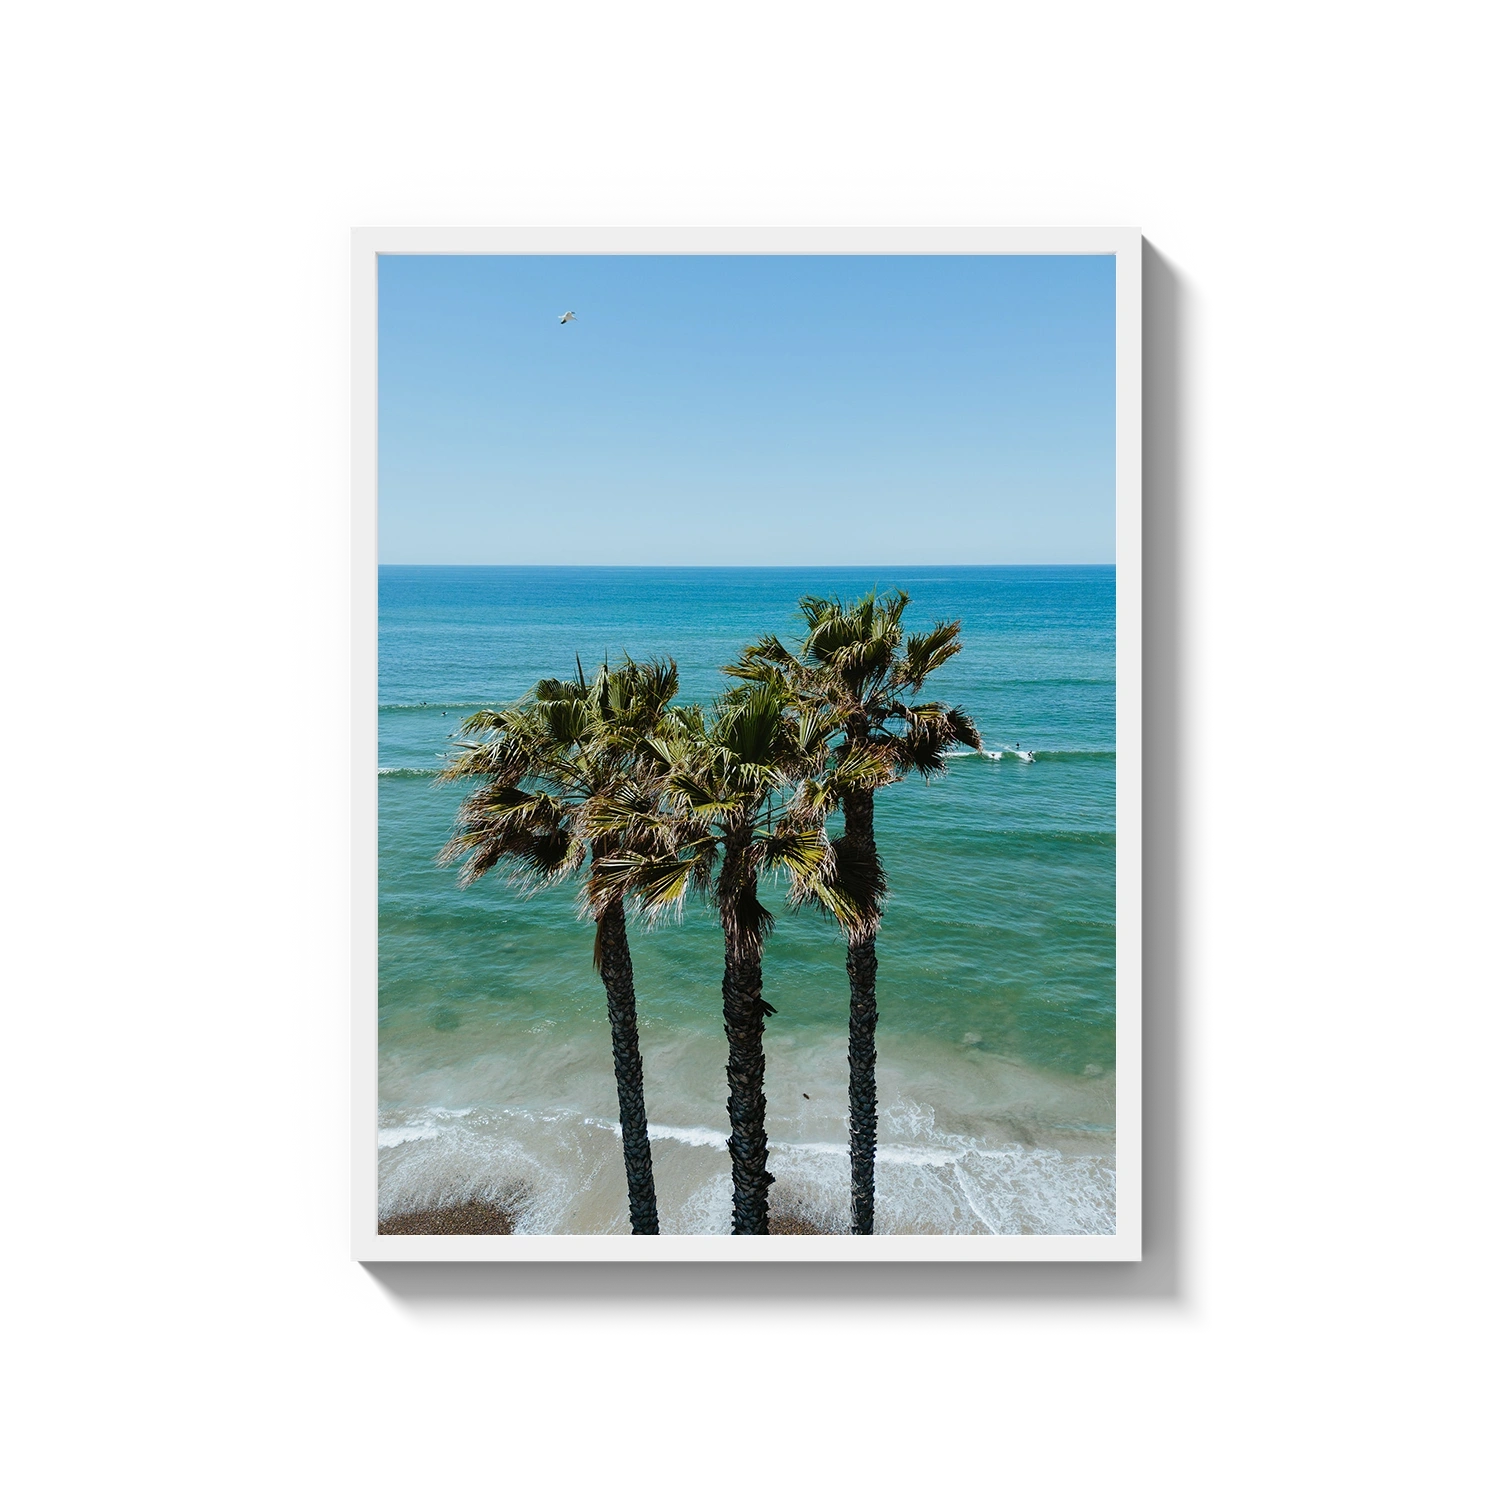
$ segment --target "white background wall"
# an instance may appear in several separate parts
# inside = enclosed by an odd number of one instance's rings
[[[1492,1315],[1493,1009],[1494,371],[1493,134],[1479,6],[850,3],[352,6],[29,6],[8,21],[3,112],[5,305],[6,937],[7,1464],[25,1494],[763,1494],[914,1495],[1474,1494],[1481,1388],[1468,1377]],[[727,1455],[726,1342],[422,1341],[339,1308],[309,1278],[286,1215],[277,1039],[282,1003],[282,661],[279,385],[285,378],[285,280],[307,204],[360,171],[482,157],[954,157],[1096,167],[1166,187],[1187,210],[1219,297],[1218,722],[1162,756],[1218,760],[1221,1336],[1213,1341],[765,1341],[750,1353],[765,1392],[765,1465],[752,1476]],[[653,1456],[644,1481],[618,1463],[643,1436]],[[614,1398],[626,1370],[642,1375],[639,1408]]]

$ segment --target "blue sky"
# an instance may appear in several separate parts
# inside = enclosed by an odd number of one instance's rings
[[[380,260],[380,557],[389,563],[745,565],[1095,563],[1114,561],[1114,266],[1111,257],[969,256],[385,256]]]

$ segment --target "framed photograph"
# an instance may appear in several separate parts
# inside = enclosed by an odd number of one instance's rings
[[[1141,257],[1137,230],[392,230],[354,234],[354,903],[352,1153],[353,1254],[361,1260],[1139,1260],[1141,1239]]]

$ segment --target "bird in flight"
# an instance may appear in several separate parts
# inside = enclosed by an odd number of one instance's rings
[[[559,319],[560,324],[565,325],[571,321],[576,321],[576,313],[570,310],[561,315]]]

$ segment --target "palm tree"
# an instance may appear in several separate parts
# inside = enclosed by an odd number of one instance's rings
[[[886,885],[874,833],[874,791],[915,771],[927,779],[945,770],[945,751],[957,744],[981,748],[979,733],[964,710],[939,702],[910,703],[931,673],[960,652],[960,621],[940,622],[929,633],[906,636],[901,620],[910,600],[904,590],[878,596],[874,591],[849,605],[835,598],[804,597],[799,604],[807,632],[795,653],[773,635],[760,638],[726,672],[759,685],[776,684],[805,710],[824,714],[841,732],[834,746],[835,778],[827,784],[827,797],[842,802],[845,832],[832,842],[840,881],[867,893],[863,902],[836,914],[846,931],[850,990],[849,1069],[852,1233],[874,1233],[874,1166],[877,1129],[876,1064],[876,939]]]
[[[454,833],[437,856],[442,865],[463,860],[458,882],[465,887],[499,864],[508,868],[514,882],[530,892],[556,883],[624,850],[654,847],[641,841],[649,834],[626,819],[609,831],[585,829],[582,813],[588,803],[628,783],[640,784],[646,739],[670,724],[679,679],[674,661],[633,662],[627,657],[621,669],[602,667],[591,684],[585,682],[580,661],[576,681],[545,679],[514,707],[472,714],[461,730],[474,738],[459,743],[439,779],[480,776],[485,783],[465,798],[458,812]],[[622,899],[585,906],[595,924],[594,963],[604,985],[611,1031],[632,1234],[658,1234],[658,1217],[644,1096],[633,974]]]
[[[768,1234],[768,1194],[774,1178],[767,1169],[764,1030],[766,1018],[777,1012],[762,996],[762,956],[774,919],[759,898],[760,881],[769,876],[788,876],[793,902],[815,901],[853,917],[855,900],[838,885],[832,849],[823,830],[821,807],[831,794],[813,775],[828,768],[831,718],[813,708],[802,711],[777,683],[728,694],[716,704],[712,719],[682,717],[670,731],[651,740],[657,760],[654,786],[636,786],[596,801],[590,824],[611,835],[626,827],[652,831],[610,857],[594,861],[589,886],[600,906],[628,892],[653,919],[678,910],[692,888],[709,895],[723,933],[725,956],[722,996],[728,1055],[730,1149],[733,1186],[733,1234]]]

